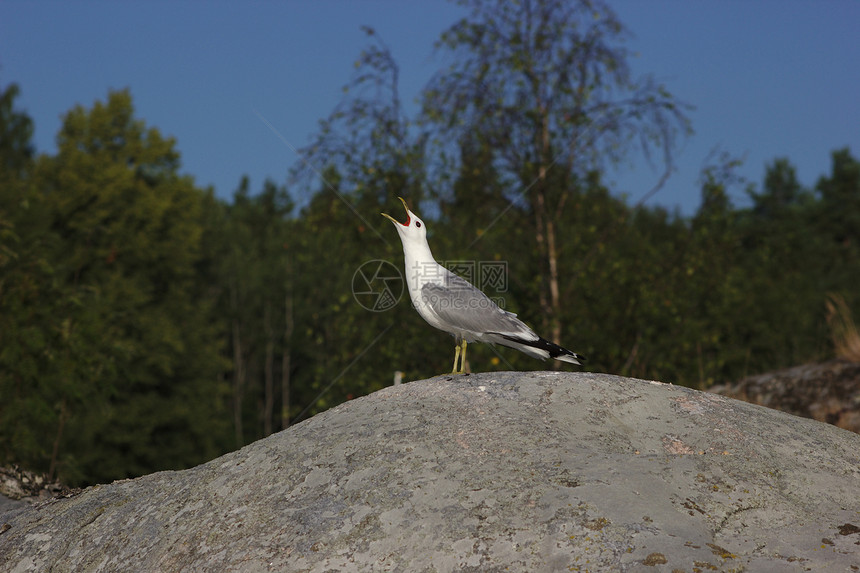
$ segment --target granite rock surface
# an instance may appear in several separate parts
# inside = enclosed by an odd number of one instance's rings
[[[498,372],[464,376],[442,376],[392,387],[338,406],[309,420],[192,469],[159,473],[90,488],[72,497],[32,507],[14,507],[0,516],[0,572],[156,571],[441,571],[851,571],[860,569],[860,435],[818,422],[712,394],[664,384],[600,374],[549,372]]]

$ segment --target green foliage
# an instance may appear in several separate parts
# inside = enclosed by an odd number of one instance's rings
[[[77,106],[66,116],[58,140],[58,155],[39,157],[26,180],[23,202],[28,206],[13,213],[25,249],[4,276],[13,279],[11,292],[2,300],[11,306],[3,331],[0,379],[6,399],[0,423],[4,455],[53,472],[71,482],[114,479],[205,460],[225,449],[217,437],[229,428],[218,380],[226,364],[220,356],[221,337],[213,316],[213,300],[205,295],[195,273],[203,227],[200,210],[208,195],[177,173],[179,157],[172,142],[134,118],[129,93],[115,92],[89,110]]]
[[[0,173],[6,181],[13,175],[21,175],[22,171],[29,165],[33,155],[33,148],[31,142],[33,127],[32,120],[25,114],[14,110],[14,101],[21,91],[16,84],[12,84],[0,93]]]

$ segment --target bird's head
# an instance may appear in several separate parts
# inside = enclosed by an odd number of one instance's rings
[[[409,210],[407,203],[402,197],[398,197],[403,204],[407,214],[407,220],[403,223],[401,223],[391,216],[385,213],[380,213],[393,222],[397,230],[404,245],[408,242],[417,242],[426,243],[426,227],[422,220]]]

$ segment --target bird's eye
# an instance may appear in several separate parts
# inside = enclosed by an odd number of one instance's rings
[[[416,227],[419,228],[421,227],[421,222],[417,221],[416,222]]]

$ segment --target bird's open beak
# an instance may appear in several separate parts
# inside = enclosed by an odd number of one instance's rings
[[[385,213],[381,213],[382,215],[390,220],[397,225],[401,225],[405,227],[409,226],[410,220],[410,212],[408,206],[406,202],[402,197],[398,197],[403,204],[405,209],[407,213],[407,219],[405,223],[401,223],[391,216]]]

